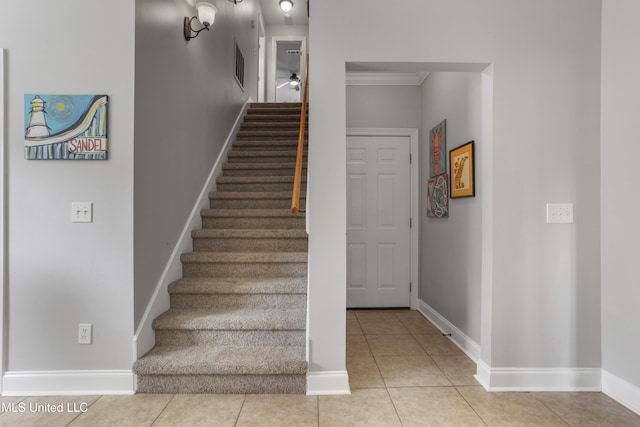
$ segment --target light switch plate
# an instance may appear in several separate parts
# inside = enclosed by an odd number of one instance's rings
[[[92,202],[72,202],[72,216],[71,221],[74,223],[89,223],[93,222],[93,209]]]
[[[547,223],[574,223],[574,205],[571,203],[548,203],[546,206],[546,217]]]

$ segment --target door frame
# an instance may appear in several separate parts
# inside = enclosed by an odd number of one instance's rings
[[[410,140],[410,154],[412,158],[410,169],[410,181],[411,185],[410,194],[410,208],[412,223],[410,234],[410,278],[411,282],[410,295],[410,309],[417,310],[419,306],[419,259],[420,213],[419,202],[420,198],[419,187],[419,167],[420,157],[419,132],[418,128],[346,128],[346,136],[369,136],[376,137],[391,136],[408,137]]]
[[[306,36],[273,36],[271,43],[271,51],[269,69],[269,74],[266,78],[270,80],[267,85],[267,96],[268,102],[275,102],[276,98],[276,94],[277,52],[277,46],[278,42],[297,41],[301,41],[300,70],[300,78],[305,75],[306,40]]]

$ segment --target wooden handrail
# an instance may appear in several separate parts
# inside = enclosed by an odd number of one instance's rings
[[[308,86],[309,64],[309,56],[307,53],[306,58],[303,95],[302,104],[297,152],[292,199],[291,209],[292,215],[297,215],[299,210],[299,205],[301,181],[302,167],[304,152],[304,145],[306,125],[306,114],[308,98]]]

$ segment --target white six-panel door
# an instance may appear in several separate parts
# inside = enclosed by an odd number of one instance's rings
[[[411,205],[410,138],[403,136],[347,136],[347,306],[352,308],[361,307],[410,307],[411,232],[410,227]]]

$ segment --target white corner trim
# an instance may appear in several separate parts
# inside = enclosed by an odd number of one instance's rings
[[[0,375],[3,375],[5,370],[5,353],[7,337],[5,320],[5,316],[6,272],[6,259],[7,255],[6,248],[6,218],[5,211],[6,207],[5,172],[5,153],[6,153],[5,140],[5,49],[0,48]],[[0,383],[0,394],[2,394],[2,386]]]
[[[470,359],[476,363],[478,363],[480,356],[480,345],[473,340],[426,303],[420,299],[418,310],[429,320],[444,333],[448,333],[452,334],[450,338],[452,342],[462,350]]]
[[[323,372],[311,372],[307,374],[307,395],[346,395],[351,394],[349,383],[348,375],[347,371],[325,371]]]
[[[27,372],[19,371],[7,372],[3,377],[3,396],[41,396],[80,395],[131,395],[135,393],[135,379],[132,370],[105,370],[103,371],[35,371]]]
[[[495,392],[508,391],[531,391],[538,392],[547,391],[564,392],[587,391],[601,391],[601,368],[488,368],[485,363],[479,364],[476,378],[487,391]]]
[[[411,73],[389,72],[346,72],[345,79],[346,85],[356,86],[361,85],[373,85],[377,86],[394,85],[401,85],[420,86],[429,74],[429,72],[422,72]]]
[[[630,383],[603,369],[602,370],[602,392],[634,412],[640,415],[640,387]]]
[[[178,240],[152,295],[133,339],[133,362],[151,349],[155,344],[155,335],[151,324],[155,318],[170,308],[168,289],[168,285],[182,276],[182,265],[180,259],[181,254],[192,250],[192,244],[191,231],[201,227],[202,222],[200,212],[209,206],[209,193],[216,190],[216,178],[222,174],[222,166],[226,159],[227,153],[232,148],[232,143],[239,129],[249,105],[253,100],[249,97],[240,111],[220,153],[214,164],[197,200],[194,205]]]

